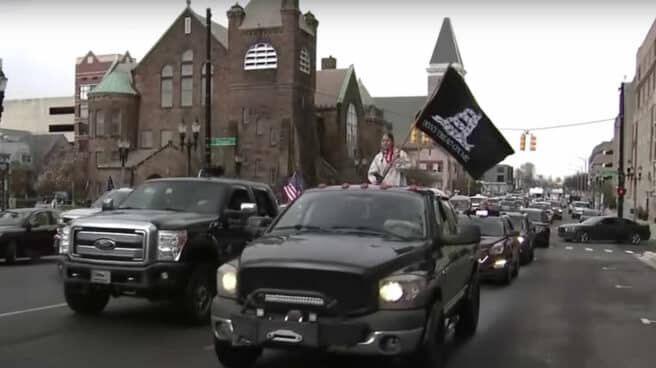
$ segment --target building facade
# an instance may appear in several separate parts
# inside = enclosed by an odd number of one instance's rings
[[[72,142],[75,138],[74,129],[74,97],[48,97],[46,98],[22,99],[6,100],[4,103],[5,109],[2,120],[0,123],[0,128],[28,131],[33,134],[63,134],[68,141]]]
[[[515,189],[514,169],[511,165],[499,164],[484,173],[480,181],[482,186],[482,190],[485,194],[494,195],[498,195],[505,194]]]
[[[198,143],[191,156],[192,173],[200,169],[205,152],[205,91],[206,77],[211,80],[211,138],[235,139],[233,144],[211,147],[212,163],[224,167],[226,174],[277,185],[296,172],[310,185],[320,182],[335,182],[354,176],[362,162],[354,159],[375,153],[385,123],[374,107],[363,102],[363,88],[352,67],[345,69],[329,68],[318,72],[316,50],[318,22],[311,12],[301,13],[298,0],[251,0],[246,6],[234,5],[227,12],[227,28],[215,22],[211,26],[211,67],[208,73],[205,63],[206,20],[187,6],[139,62],[125,58],[112,64],[101,80],[89,94],[89,176],[97,194],[102,191],[108,178],[123,177],[121,185],[136,185],[151,176],[186,176],[186,153],[180,146],[179,129],[186,129],[186,138],[192,137],[191,127],[195,121],[203,127],[198,133]],[[118,159],[118,140],[129,142],[128,158],[124,166]],[[330,95],[327,103],[315,101],[326,94]],[[322,95],[316,91],[329,91]]]

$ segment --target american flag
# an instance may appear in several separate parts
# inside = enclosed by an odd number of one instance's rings
[[[283,186],[283,191],[289,202],[293,201],[295,199],[300,196],[303,191],[303,187],[302,178],[295,173],[294,173],[285,186]]]
[[[107,184],[106,191],[110,191],[114,189],[114,185],[113,180],[111,176],[109,176],[108,179]]]

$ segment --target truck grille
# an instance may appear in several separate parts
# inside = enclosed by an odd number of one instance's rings
[[[140,230],[116,229],[94,228],[82,228],[73,230],[73,256],[83,259],[103,261],[114,261],[122,263],[144,263],[146,254],[146,237],[144,232]]]
[[[270,303],[294,305],[305,305],[324,306],[328,305],[318,298],[309,298],[305,296],[308,292],[323,294],[327,299],[337,301],[335,312],[352,313],[359,313],[375,308],[377,304],[377,290],[374,283],[368,281],[365,277],[355,274],[332,271],[278,268],[245,268],[240,270],[239,279],[239,291],[241,296],[245,298],[257,290],[277,290],[276,294],[272,301],[272,295],[267,295]]]

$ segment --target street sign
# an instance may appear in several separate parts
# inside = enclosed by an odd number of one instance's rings
[[[612,176],[617,176],[617,170],[615,169],[603,169],[599,171],[598,175],[603,177]]]
[[[213,146],[235,146],[236,144],[236,137],[212,137],[210,140],[210,145]]]

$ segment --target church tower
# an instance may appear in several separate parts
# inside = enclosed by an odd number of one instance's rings
[[[443,21],[439,35],[436,43],[427,69],[428,75],[428,96],[432,95],[446,72],[449,65],[451,65],[464,77],[466,73],[450,19],[447,16]]]

